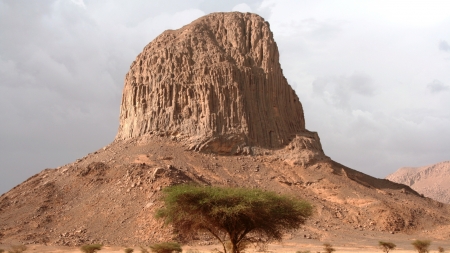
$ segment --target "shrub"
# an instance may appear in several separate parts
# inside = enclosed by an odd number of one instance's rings
[[[141,246],[140,249],[141,247],[141,253],[149,253],[147,249]]]
[[[332,246],[330,243],[326,243],[324,244],[323,244],[325,252],[327,253],[331,253],[335,251],[336,251]]]
[[[428,253],[429,251],[428,249],[431,243],[431,241],[427,240],[416,240],[411,243],[418,252],[419,253]]]
[[[135,249],[129,248],[125,248],[124,251],[126,253],[132,253],[134,250]]]
[[[152,252],[157,253],[172,253],[173,251],[178,252],[182,252],[181,246],[179,243],[173,242],[161,242],[163,243],[159,243],[153,244],[149,246]]]
[[[379,241],[379,245],[380,247],[383,251],[384,252],[389,253],[390,250],[394,250],[396,246],[394,243],[390,242]]]
[[[0,249],[0,253],[3,253],[5,250],[4,249]]]
[[[443,247],[438,247],[438,252],[440,253],[444,253],[445,251]]]
[[[80,248],[82,252],[87,253],[94,253],[99,250],[101,250],[101,249],[103,245],[99,244],[91,244],[89,245],[84,245]]]
[[[10,247],[12,248],[7,252],[10,253],[21,253],[25,251],[26,251],[27,247],[24,245],[14,245]]]

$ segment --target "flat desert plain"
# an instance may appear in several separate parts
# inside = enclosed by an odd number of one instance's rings
[[[291,238],[285,238],[282,242],[269,244],[266,251],[261,251],[260,249],[253,247],[248,248],[245,252],[279,252],[294,253],[298,251],[310,251],[311,253],[324,252],[323,243],[331,243],[337,252],[347,253],[364,252],[377,252],[381,253],[383,251],[377,246],[379,241],[389,241],[395,243],[398,247],[391,253],[396,253],[417,252],[410,243],[416,239],[425,240],[428,238],[418,238],[417,236],[404,234],[378,233],[367,236],[356,233],[340,234],[334,238],[327,238],[329,240],[307,239],[297,235]],[[76,253],[83,252],[77,247],[50,246],[40,245],[27,245],[27,250],[24,252],[55,253],[60,253],[64,252],[71,253]],[[206,245],[197,245],[202,243],[195,242],[189,245],[182,245],[183,252],[200,252],[204,253],[215,252],[222,249],[221,244]],[[122,247],[118,246],[111,246],[105,245],[99,253],[113,253],[124,252],[124,248],[134,248],[135,253],[141,252],[140,246],[123,245]],[[443,247],[447,253],[450,251],[450,241],[438,240],[431,240],[429,252],[438,252],[438,247]],[[0,249],[8,250],[9,245],[0,245]]]

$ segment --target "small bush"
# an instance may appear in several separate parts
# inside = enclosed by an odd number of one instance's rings
[[[4,249],[0,249],[0,253],[3,253],[5,250]]]
[[[159,243],[153,244],[149,246],[152,252],[157,253],[172,253],[173,251],[178,252],[182,252],[181,246],[179,243],[173,242],[161,242],[163,243]]]
[[[125,248],[124,251],[126,253],[133,253],[134,249],[130,248]]]
[[[429,251],[428,249],[431,243],[431,241],[427,240],[416,240],[411,243],[418,252],[419,253],[428,253]]]
[[[330,243],[326,243],[324,244],[323,244],[325,252],[327,253],[331,253],[335,251],[336,251],[332,246]]]
[[[440,253],[444,253],[445,251],[443,247],[438,247],[438,252]]]
[[[25,251],[26,251],[27,247],[24,245],[14,245],[10,247],[12,248],[7,252],[10,253],[21,253]]]
[[[379,241],[379,245],[380,247],[383,251],[384,252],[389,253],[390,250],[394,250],[396,247],[396,245],[394,243],[390,242]]]
[[[140,247],[141,249],[141,253],[149,253],[149,252],[146,248],[142,247]]]
[[[101,250],[101,249],[103,245],[99,244],[91,244],[89,245],[84,245],[80,248],[82,252],[87,253],[94,253],[99,250]]]

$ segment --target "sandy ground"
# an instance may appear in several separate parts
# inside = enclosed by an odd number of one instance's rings
[[[323,252],[323,247],[316,245],[299,245],[295,246],[289,245],[270,245],[268,250],[264,252],[278,252],[294,253],[297,251],[308,251],[308,250],[312,253]],[[57,247],[51,246],[33,245],[29,245],[26,252],[58,253],[66,252],[69,253],[78,253],[82,252],[79,248],[69,247]],[[358,248],[346,247],[334,247],[336,250],[336,252],[348,253],[365,252],[375,252],[382,253],[381,249],[375,247],[369,246],[366,247],[362,246]],[[192,247],[183,247],[183,252],[200,253],[207,253],[214,252],[214,249],[220,249],[221,245]],[[98,253],[113,253],[124,252],[124,247],[110,247],[106,246]],[[407,249],[398,249],[393,251],[393,253],[407,253],[418,252],[412,249],[405,250]],[[257,252],[262,252],[264,251],[258,251],[253,248],[245,251],[250,253]],[[134,248],[136,253],[141,252],[139,247]],[[433,250],[430,250],[430,252],[437,252],[437,249]]]
[[[349,235],[347,239],[339,239],[339,241],[329,241],[336,250],[336,252],[348,253],[365,252],[376,252],[381,253],[382,251],[377,245],[380,239],[359,237],[356,235]],[[316,240],[311,240],[300,238],[295,238],[290,240],[286,240],[280,243],[274,243],[269,245],[266,252],[279,252],[294,253],[298,251],[309,251],[313,253],[323,252],[323,245],[324,241]],[[397,245],[396,249],[391,252],[396,253],[416,252],[411,244],[412,241],[417,239],[407,235],[397,234],[399,235],[392,235],[383,240],[393,242]],[[26,252],[59,253],[65,252],[70,253],[78,253],[82,251],[78,248],[74,247],[46,246],[42,245],[27,245],[28,248]],[[219,243],[214,245],[205,246],[187,245],[183,246],[183,252],[200,253],[218,252],[214,250],[217,249],[221,250],[223,248]],[[429,253],[438,252],[438,247],[443,247],[447,252],[450,248],[450,241],[432,241]],[[127,246],[120,247],[118,246],[104,246],[103,249],[98,253],[113,253],[124,252],[124,250]],[[246,252],[264,252],[252,247],[246,250]],[[10,246],[6,245],[0,245],[0,249],[8,250]],[[140,247],[138,246],[133,247],[136,253],[141,252]],[[419,238],[423,239],[427,238]]]

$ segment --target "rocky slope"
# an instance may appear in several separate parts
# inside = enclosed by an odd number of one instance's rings
[[[267,23],[256,14],[228,13],[214,13],[201,18],[176,31],[166,31],[149,44],[137,58],[126,77],[121,110],[119,133],[113,143],[70,164],[54,169],[47,169],[25,181],[0,197],[0,243],[42,243],[64,245],[78,245],[93,242],[114,245],[143,245],[153,242],[180,238],[153,216],[155,210],[161,206],[161,189],[170,185],[188,182],[211,185],[255,187],[292,195],[309,200],[315,206],[315,213],[302,230],[295,231],[290,235],[322,240],[333,238],[342,240],[356,233],[371,237],[376,233],[413,233],[430,238],[450,239],[450,211],[449,206],[421,196],[407,186],[368,176],[333,161],[324,154],[317,133],[306,130],[300,101],[282,74],[278,59],[278,51]],[[202,243],[210,243],[213,239],[201,234],[198,239]]]
[[[88,243],[103,243],[109,245],[144,245],[173,238],[170,227],[164,227],[162,222],[154,218],[154,211],[161,206],[161,189],[170,185],[187,182],[211,185],[257,187],[306,199],[315,205],[315,213],[303,229],[295,232],[292,236],[306,237],[325,241],[334,238],[341,240],[351,234],[357,233],[369,236],[373,233],[401,233],[416,233],[422,237],[446,239],[450,238],[449,206],[439,202],[422,197],[408,187],[382,179],[376,179],[329,160],[320,161],[306,167],[291,163],[283,157],[292,151],[288,147],[278,150],[266,150],[265,154],[228,156],[201,153],[186,149],[179,141],[152,135],[125,141],[117,141],[108,146],[60,168],[44,170],[0,197],[0,243],[30,243],[68,245],[78,245]],[[200,243],[212,243],[213,238],[199,237]]]
[[[417,168],[409,167],[401,168],[395,172],[387,176],[386,179],[395,182],[407,185],[421,194],[425,196],[444,203],[450,203],[450,161],[446,161],[431,165]]]

